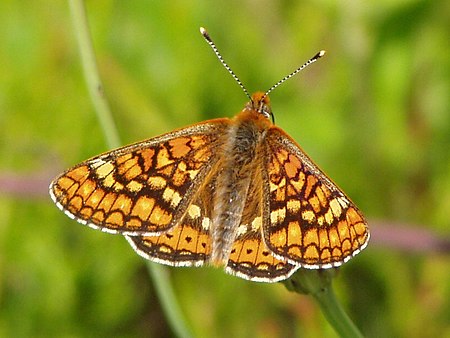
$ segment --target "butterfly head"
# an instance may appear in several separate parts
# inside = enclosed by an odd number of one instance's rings
[[[269,98],[265,93],[261,92],[255,92],[251,97],[251,101],[247,103],[246,108],[249,109],[253,110],[261,114],[268,119],[271,119],[273,122],[273,115],[270,103],[270,99]]]

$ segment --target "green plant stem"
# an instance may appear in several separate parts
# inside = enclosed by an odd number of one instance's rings
[[[108,145],[112,148],[118,148],[121,144],[120,139],[106,98],[103,91],[103,85],[100,78],[89,30],[84,3],[82,0],[70,0],[70,5],[74,29],[79,47],[83,70],[91,99],[94,105],[95,109],[97,115]]]
[[[176,298],[172,288],[166,285],[171,285],[168,271],[165,267],[148,262],[147,267],[149,272],[152,277],[158,297],[162,304],[173,304],[170,306],[165,306],[165,315],[170,323],[173,331],[177,337],[186,338],[193,337],[187,328],[180,308],[177,304]]]
[[[85,77],[89,92],[95,108],[95,110],[107,141],[108,146],[112,148],[118,148],[121,144],[120,139],[109,107],[108,102],[103,93],[103,86],[99,74],[89,30],[84,3],[82,0],[70,0],[70,7],[75,31],[81,55],[82,64]],[[148,262],[147,265],[149,273],[166,317],[174,333],[179,337],[188,338],[192,336],[188,329],[171,285],[170,279],[167,273],[167,269],[161,266]]]
[[[323,270],[313,270],[301,269],[288,280],[284,282],[285,286],[290,290],[298,293],[311,295],[315,299],[328,322],[341,337],[350,338],[361,338],[364,337],[346,313],[336,297],[332,287],[332,280],[335,274],[335,269]]]

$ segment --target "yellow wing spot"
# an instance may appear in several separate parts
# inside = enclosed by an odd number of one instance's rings
[[[103,179],[102,184],[104,187],[109,188],[113,187],[113,186],[116,182],[112,175],[108,175]]]
[[[187,171],[187,172],[191,180],[193,180],[197,175],[199,171],[200,170],[191,170]]]
[[[189,139],[190,143],[192,147],[192,148],[197,149],[206,144],[207,140],[207,138],[201,135],[197,135],[190,138]]]
[[[298,245],[294,245],[296,246],[289,247],[288,253],[290,256],[301,257],[302,254],[299,246]]]
[[[276,210],[272,211],[270,215],[272,224],[282,223],[284,221],[286,214],[286,209],[284,208],[283,208]]]
[[[248,226],[245,224],[241,224],[237,229],[236,233],[238,237],[239,236],[243,235],[248,232]]]
[[[315,222],[316,218],[316,216],[314,212],[310,210],[306,210],[301,213],[302,217],[303,220],[309,223],[311,223]]]
[[[336,218],[339,218],[341,216],[342,210],[341,206],[336,198],[334,198],[329,202],[329,206],[332,211],[332,212]]]
[[[261,228],[262,224],[262,218],[263,217],[259,216],[255,218],[254,219],[251,224],[252,231],[257,231]]]
[[[136,166],[137,164],[137,159],[136,157],[134,158],[129,158],[128,160],[124,160],[123,158],[117,159],[116,162],[118,165],[118,173],[121,175],[123,175],[127,173],[131,168]]]
[[[298,175],[295,179],[291,179],[290,182],[290,183],[295,190],[297,194],[302,191],[302,190],[304,186],[306,177],[304,172],[300,171]]]
[[[325,220],[323,216],[322,215],[318,215],[320,216],[317,216],[317,220],[316,221],[317,223],[320,227],[324,225],[324,220]]]
[[[203,229],[206,230],[208,230],[210,228],[210,224],[211,222],[209,218],[205,217],[202,220],[201,224]]]
[[[68,199],[75,197],[75,195],[78,191],[79,187],[79,184],[77,183],[72,185],[71,185],[69,189],[66,191],[66,195]]]
[[[153,209],[150,216],[150,222],[157,225],[167,225],[171,222],[172,218],[172,215],[167,211],[156,205]]]
[[[124,189],[124,185],[117,181],[116,180],[113,186],[113,189],[117,192],[119,192],[123,190]]]
[[[158,190],[163,188],[166,186],[167,182],[163,177],[159,176],[153,176],[148,178],[148,182],[151,188],[154,189]]]
[[[287,159],[289,154],[285,149],[278,149],[276,153],[277,158],[280,163],[284,163]]]
[[[105,218],[105,212],[101,210],[97,210],[93,213],[92,218],[92,220],[94,220],[99,223],[103,223]]]
[[[287,209],[288,209],[290,213],[297,213],[300,209],[300,201],[296,199],[291,199],[287,201]]]
[[[133,180],[126,185],[127,189],[131,192],[139,192],[143,187],[142,183],[141,183],[137,181]]]
[[[55,185],[55,189],[59,196],[60,193],[61,195],[63,191],[67,197],[70,198],[71,198],[76,190],[73,190],[73,188],[70,192],[69,189],[71,189],[72,186],[77,185],[75,182],[75,185],[73,179],[66,177],[61,177],[58,181],[56,187]],[[60,187],[61,190],[59,190]],[[58,190],[56,190],[57,189],[58,187]]]
[[[113,172],[114,172],[115,168],[113,164],[109,162],[104,162],[103,164],[99,166],[95,169],[96,175],[100,178],[104,178],[108,176]]]
[[[181,197],[178,192],[167,186],[163,193],[163,199],[167,202],[174,208],[179,204],[182,198]]]
[[[185,169],[180,169],[182,163],[180,163],[177,168],[176,172],[173,175],[171,179],[171,183],[176,186],[179,187],[183,186],[186,182],[189,173],[185,172]],[[185,164],[184,167],[185,168],[186,168]]]
[[[188,209],[188,216],[189,214],[190,218],[195,219],[201,216],[201,210],[199,206],[192,204],[191,204]]]
[[[331,208],[328,208],[328,209],[324,216],[327,223],[330,225],[333,223],[334,217],[334,216],[332,212]]]

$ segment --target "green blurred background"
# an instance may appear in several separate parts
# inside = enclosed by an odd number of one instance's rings
[[[277,124],[298,141],[309,155],[338,183],[366,214],[373,229],[372,244],[362,253],[342,268],[334,283],[338,297],[361,331],[368,337],[450,337],[450,267],[449,248],[423,242],[429,237],[448,238],[450,221],[450,57],[450,3],[446,1],[209,1],[101,1],[88,1],[87,10],[100,71],[123,144],[130,143],[210,118],[231,117],[241,110],[247,99],[199,34],[199,26],[206,26],[226,60],[250,91],[265,90],[323,48],[327,56],[270,94]],[[94,231],[69,219],[52,204],[46,189],[52,177],[72,165],[108,149],[86,89],[68,4],[64,1],[1,1],[0,6],[0,337],[107,337],[173,337],[162,312],[143,260],[134,253],[122,237]],[[283,285],[252,283],[211,268],[169,268],[178,299],[196,337],[336,337],[311,298],[288,292]],[[405,247],[399,239],[411,239]],[[401,235],[391,238],[390,231]]]

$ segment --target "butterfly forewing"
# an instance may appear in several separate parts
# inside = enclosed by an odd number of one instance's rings
[[[289,262],[311,268],[324,268],[340,265],[359,252],[366,246],[369,236],[364,218],[357,208],[333,182],[317,167],[292,139],[277,127],[271,127],[267,137],[268,157],[269,161],[267,168],[268,173],[270,216],[270,224],[264,228],[264,236],[266,244],[278,257],[286,258]]]
[[[50,192],[56,204],[70,217],[84,224],[110,232],[128,235],[148,234],[153,235],[162,233],[179,223],[195,195],[197,190],[218,159],[219,148],[230,120],[226,119],[218,119],[182,129],[139,143],[112,151],[86,161],[62,174],[50,185]]]

